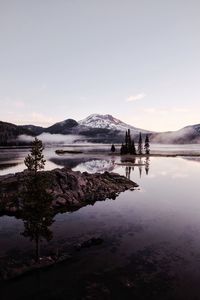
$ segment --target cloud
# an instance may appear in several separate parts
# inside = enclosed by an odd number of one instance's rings
[[[126,100],[127,102],[131,102],[143,99],[145,96],[146,98],[146,94],[144,93],[140,93],[135,95],[130,95]]]

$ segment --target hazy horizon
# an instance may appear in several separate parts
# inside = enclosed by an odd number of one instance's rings
[[[0,75],[0,120],[18,124],[30,124],[47,127],[57,122],[70,118],[81,120],[94,113],[103,114],[110,114],[126,123],[136,127],[156,131],[164,131],[177,130],[186,126],[200,123],[199,117],[200,103],[200,91],[198,87],[200,75],[200,37],[199,33],[200,23],[199,15],[200,3],[196,0],[187,1],[173,0],[166,1],[154,0],[150,1],[146,0],[100,0],[80,0],[68,1],[36,0],[32,2],[23,0],[0,0],[0,29],[1,45],[0,64],[1,68]]]

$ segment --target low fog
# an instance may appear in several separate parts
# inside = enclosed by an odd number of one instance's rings
[[[177,131],[158,133],[154,134],[152,137],[152,139],[153,143],[170,144],[176,144],[191,143],[196,143],[200,142],[200,137],[199,137],[193,127],[186,127]]]
[[[65,144],[82,143],[87,142],[86,138],[85,136],[77,135],[73,135],[69,134],[67,135],[57,134],[43,133],[37,136],[37,138],[41,140],[42,140],[43,143],[48,145],[49,144],[60,144],[64,145]],[[30,136],[26,135],[20,135],[17,139],[21,142],[26,142],[28,143],[33,141],[35,137]]]

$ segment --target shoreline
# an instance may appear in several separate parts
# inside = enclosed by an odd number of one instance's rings
[[[126,154],[127,155],[122,155],[119,153],[109,153],[109,156],[121,156],[123,158],[142,158],[146,157],[144,158],[155,157],[180,157],[184,156],[189,157],[200,157],[200,153],[171,153],[173,154],[167,153],[168,154],[161,153],[157,153],[147,154],[149,155],[145,154],[139,155],[138,154],[134,155]]]

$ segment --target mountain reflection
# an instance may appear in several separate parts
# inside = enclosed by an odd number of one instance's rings
[[[23,207],[22,219],[24,223],[24,230],[22,233],[22,235],[28,238],[35,243],[35,261],[38,262],[40,255],[40,243],[44,240],[49,241],[53,238],[53,234],[49,227],[51,226],[54,221],[53,218],[54,216],[51,204],[52,202],[52,197],[46,192],[45,187],[45,182],[42,180],[37,178],[33,178],[27,182],[25,191],[23,192],[22,209]]]

